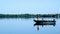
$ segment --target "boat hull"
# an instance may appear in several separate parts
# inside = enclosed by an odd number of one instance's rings
[[[34,22],[37,22],[33,25],[55,25],[56,23],[55,22],[57,21],[53,20],[47,20],[49,21],[45,20],[34,20]]]
[[[54,20],[33,20],[36,22],[57,22]]]

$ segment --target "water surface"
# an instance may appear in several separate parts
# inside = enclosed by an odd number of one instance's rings
[[[29,19],[14,18],[12,19],[13,18],[8,19],[6,18],[4,19],[0,19],[0,34],[60,34],[60,19],[56,19],[56,25],[54,26],[50,25],[42,26],[44,27],[40,26],[39,27],[39,31],[37,31],[37,26],[34,26],[35,21],[34,23],[33,18]]]

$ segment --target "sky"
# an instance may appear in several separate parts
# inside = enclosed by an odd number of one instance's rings
[[[0,0],[0,14],[27,14],[25,13],[32,14],[55,14],[59,13],[60,15],[60,0]]]

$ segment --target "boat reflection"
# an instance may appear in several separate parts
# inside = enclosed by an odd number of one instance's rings
[[[39,31],[39,26],[43,26],[42,27],[46,25],[51,25],[55,26],[56,25],[56,21],[52,21],[54,22],[35,22],[34,26],[37,26],[37,30]]]

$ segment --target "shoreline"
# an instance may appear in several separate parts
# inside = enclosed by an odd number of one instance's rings
[[[0,14],[0,18],[37,18],[38,16],[42,18],[60,18],[60,14]]]

